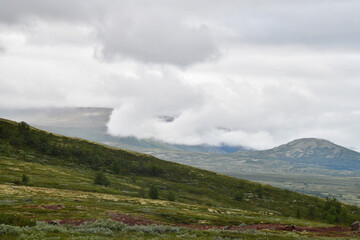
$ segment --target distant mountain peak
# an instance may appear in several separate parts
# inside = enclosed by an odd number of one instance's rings
[[[300,138],[302,139],[297,139],[285,144],[278,147],[285,146],[294,147],[311,149],[318,148],[342,148],[342,147],[331,142],[325,139],[315,138]]]
[[[277,159],[287,161],[292,163],[311,164],[321,165],[322,166],[329,169],[346,170],[355,170],[360,169],[360,153],[354,151],[338,145],[324,139],[310,138],[304,138],[300,139],[297,139],[269,150],[262,151],[261,156],[265,158],[272,159]]]
[[[329,141],[324,139],[312,138],[300,138],[302,139],[297,139],[290,142],[286,144],[281,145],[268,151],[272,151],[282,155],[282,157],[293,158],[300,158],[314,156],[320,156],[328,158],[336,158],[340,156],[345,151],[352,151],[352,150],[344,148]]]

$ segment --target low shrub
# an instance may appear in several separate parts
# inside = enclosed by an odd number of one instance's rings
[[[149,226],[141,225],[137,225],[133,226],[127,226],[125,230],[129,231],[142,232],[148,234],[154,234],[161,233],[159,234],[166,233],[178,233],[182,231],[182,230],[186,230],[185,228],[177,227],[162,225],[147,225]]]
[[[7,234],[11,234],[15,235],[20,234],[23,232],[23,228],[22,228],[18,226],[13,226],[4,224],[0,224],[0,236],[3,235]]]
[[[28,175],[24,174],[22,176],[22,183],[26,185],[27,184],[29,183],[30,179]]]
[[[29,226],[34,226],[36,225],[36,221],[34,219],[30,219],[20,215],[2,214],[0,214],[0,224],[10,225],[15,226],[22,226],[20,227]]]
[[[104,228],[115,231],[121,231],[125,229],[127,225],[121,222],[119,222],[107,219],[101,219],[93,222],[89,222],[80,226],[80,228],[84,229],[103,228]]]
[[[103,171],[98,171],[95,176],[94,183],[97,185],[102,185],[106,187],[110,185],[110,181],[109,180],[106,176]]]
[[[175,201],[176,197],[175,193],[173,191],[169,191],[168,194],[167,199],[170,201]]]
[[[234,200],[239,201],[245,200],[244,199],[244,192],[240,190],[238,190],[235,192],[234,199]]]
[[[39,223],[35,226],[37,227],[31,228],[33,229],[40,232],[60,233],[68,232],[67,231],[67,229],[60,225],[52,225],[45,222],[37,222]]]
[[[96,234],[100,233],[101,234],[110,236],[113,235],[113,231],[111,229],[103,227],[96,227],[80,226],[81,227],[77,228],[75,232],[80,233],[92,234]]]
[[[152,185],[149,192],[149,197],[153,199],[158,199],[159,197],[158,189],[157,186],[153,185]]]

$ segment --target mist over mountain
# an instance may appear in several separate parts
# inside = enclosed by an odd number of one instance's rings
[[[171,144],[151,138],[147,139],[140,139],[133,137],[118,137],[107,134],[107,125],[112,109],[106,108],[50,108],[48,109],[37,109],[25,111],[21,110],[2,111],[2,116],[19,121],[24,120],[42,129],[51,131],[70,136],[78,137],[100,142],[110,145],[150,154],[163,159],[220,172],[231,173],[237,172],[260,173],[288,173],[334,175],[344,176],[351,175],[357,175],[360,171],[360,154],[356,152],[323,139],[309,138],[298,139],[271,149],[258,151],[240,146],[219,145],[221,146]]]
[[[78,137],[93,140],[120,147],[137,151],[144,152],[154,149],[191,152],[227,153],[231,153],[239,151],[249,151],[253,149],[241,146],[234,146],[223,144],[217,146],[206,144],[194,145],[176,144],[172,144],[151,138],[145,139],[139,139],[135,137],[119,137],[113,136],[107,133],[107,124],[113,109],[109,108],[45,108],[41,109],[0,109],[1,116],[18,121],[26,121],[42,129],[52,131],[69,136]],[[168,122],[174,119],[169,116],[159,116],[160,120]]]

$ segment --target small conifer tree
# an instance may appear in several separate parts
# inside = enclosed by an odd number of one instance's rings
[[[97,185],[102,185],[106,187],[110,185],[110,181],[108,179],[105,175],[103,171],[98,171],[95,176],[94,184],[95,183]]]
[[[113,166],[113,170],[115,174],[119,174],[120,172],[120,165],[118,163],[114,163]]]
[[[168,194],[167,199],[170,201],[175,201],[176,197],[174,192],[173,191],[169,191]]]
[[[30,179],[28,175],[24,174],[22,176],[22,183],[26,185],[27,184],[29,183]]]
[[[146,196],[146,192],[144,188],[142,188],[139,190],[139,194],[141,198],[145,198]]]
[[[3,150],[4,156],[9,157],[11,154],[11,150],[10,150],[11,148],[9,142],[6,141],[3,145],[2,149],[3,147]]]
[[[153,184],[150,189],[149,193],[149,197],[153,199],[158,199],[158,194],[159,196],[158,189],[154,184]]]
[[[315,219],[316,214],[316,210],[314,206],[311,206],[310,208],[309,206],[308,213],[309,218],[313,220],[314,219]]]
[[[263,189],[262,185],[258,185],[257,190],[256,188],[256,193],[258,198],[263,198]]]
[[[237,191],[236,191],[234,196],[234,200],[238,201],[242,201],[244,199],[244,195],[243,191],[239,190]]]
[[[296,218],[300,219],[301,218],[301,214],[300,209],[297,209],[296,212]]]

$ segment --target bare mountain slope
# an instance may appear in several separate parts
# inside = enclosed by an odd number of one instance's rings
[[[281,160],[289,163],[312,164],[318,165],[324,168],[334,170],[344,170],[355,171],[360,170],[360,153],[335,144],[327,140],[312,138],[304,138],[302,139],[298,139],[272,149],[263,151],[257,151],[249,154],[250,157],[271,160]]]

